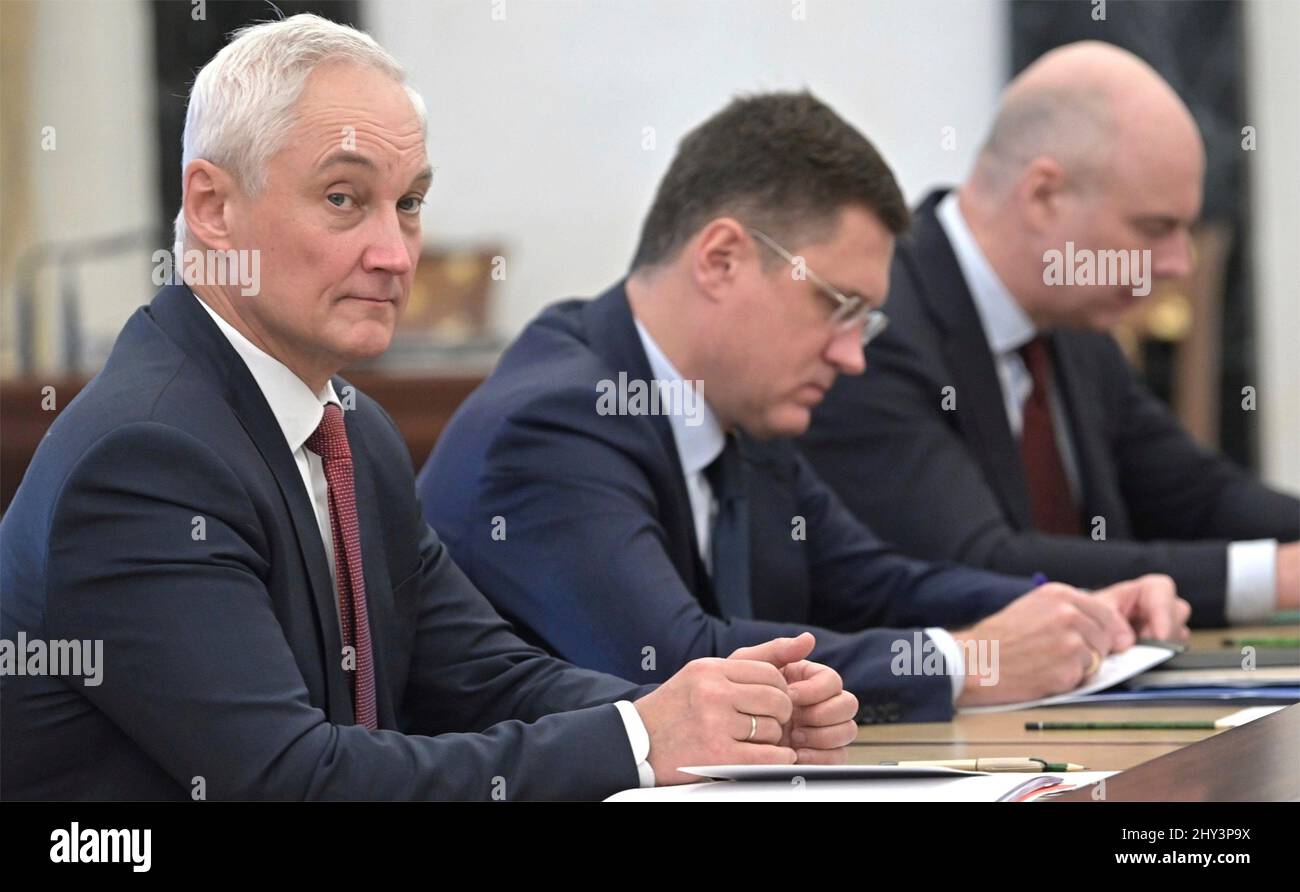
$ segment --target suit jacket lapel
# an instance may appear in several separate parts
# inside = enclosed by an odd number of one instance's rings
[[[342,646],[333,586],[317,521],[292,453],[272,412],[248,368],[187,287],[170,286],[161,290],[150,306],[151,315],[187,353],[189,359],[205,369],[216,382],[274,476],[286,504],[305,565],[325,663],[329,717],[333,722],[353,723],[353,708],[349,682],[341,666]]]
[[[708,605],[713,599],[708,575],[702,562],[694,529],[694,521],[681,463],[669,421],[663,415],[652,415],[650,420],[660,444],[670,461],[667,471],[670,498],[661,502],[665,515],[665,531],[672,546],[671,558],[689,589]],[[638,334],[622,281],[583,307],[583,316],[590,347],[602,357],[611,369],[627,372],[629,379],[652,380],[653,375]]]
[[[909,253],[924,261],[913,260],[913,271],[920,281],[919,295],[942,335],[942,349],[956,389],[956,416],[968,439],[979,445],[973,450],[1005,510],[1024,529],[1032,526],[1031,507],[1018,446],[1009,428],[1002,392],[995,366],[973,299],[951,247],[934,211],[945,192],[932,193],[916,212]]]

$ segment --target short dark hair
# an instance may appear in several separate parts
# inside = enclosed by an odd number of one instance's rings
[[[871,143],[819,99],[805,91],[741,96],[684,137],[647,213],[631,270],[658,265],[674,257],[701,226],[720,216],[733,216],[789,244],[830,234],[844,207],[858,204],[875,213],[892,234],[901,234],[909,225],[909,211],[892,171]]]

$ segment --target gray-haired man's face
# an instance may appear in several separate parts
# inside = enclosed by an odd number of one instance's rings
[[[265,188],[254,197],[236,200],[231,222],[232,237],[239,247],[261,250],[261,295],[240,299],[239,313],[277,356],[295,358],[294,366],[338,369],[351,362],[380,354],[388,347],[398,315],[406,304],[421,245],[420,208],[431,181],[422,126],[403,87],[378,70],[349,64],[332,64],[317,69],[309,76],[295,109],[296,120],[282,147],[269,161]]]

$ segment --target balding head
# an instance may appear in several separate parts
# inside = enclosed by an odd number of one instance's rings
[[[1083,187],[1096,186],[1126,160],[1161,162],[1178,155],[1188,166],[1200,163],[1202,145],[1194,119],[1181,99],[1158,73],[1134,54],[1103,42],[1085,41],[1053,49],[1024,70],[1005,90],[989,136],[978,157],[971,184],[977,189],[993,191],[1007,188],[1033,159],[1046,156],[1059,162],[1071,183]]]
[[[1068,324],[1107,328],[1134,298],[1121,287],[1051,285],[1043,281],[1043,252],[1067,250],[1067,243],[1093,250],[1150,251],[1150,274],[1157,279],[1184,275],[1190,268],[1189,228],[1199,213],[1205,152],[1194,118],[1177,94],[1157,72],[1132,53],[1104,43],[1089,41],[1065,45],[1042,56],[1012,81],[1003,94],[990,134],[960,195],[963,215],[1005,284],[1041,326]]]

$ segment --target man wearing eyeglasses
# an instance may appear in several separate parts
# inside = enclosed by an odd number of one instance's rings
[[[860,702],[859,722],[944,720],[960,705],[1016,701],[1070,690],[1139,634],[1183,636],[1186,606],[1161,577],[1128,583],[1091,595],[1063,586],[906,558],[878,540],[848,513],[786,439],[807,429],[811,413],[838,375],[864,371],[864,345],[887,325],[882,310],[895,237],[909,222],[905,203],[888,167],[869,142],[818,100],[803,92],[739,98],[685,138],[655,197],[628,278],[592,301],[566,300],[544,311],[504,354],[496,370],[455,415],[417,481],[424,510],[458,562],[521,634],[575,663],[646,682],[663,678],[694,657],[721,656],[773,637],[815,632],[817,660],[837,671]],[[822,720],[808,713],[801,734],[815,741]],[[792,681],[808,670],[796,663],[783,668]]]

